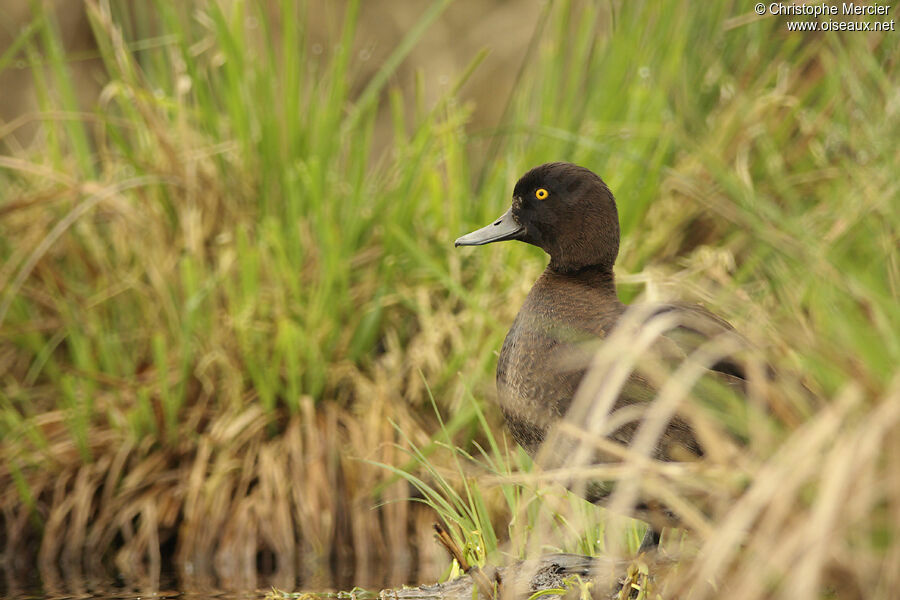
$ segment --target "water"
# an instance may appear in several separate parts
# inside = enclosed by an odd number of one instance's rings
[[[230,578],[230,582],[211,575],[192,576],[170,569],[161,572],[158,577],[128,581],[119,574],[109,573],[89,577],[78,574],[67,574],[64,578],[58,573],[40,573],[35,567],[13,574],[7,565],[0,581],[0,597],[12,600],[59,600],[71,598],[78,599],[108,599],[185,598],[262,599],[273,594],[273,587],[286,593],[314,590],[311,596],[321,598],[349,598],[351,594],[339,590],[358,590],[352,594],[354,600],[377,596],[378,592],[385,587],[398,587],[411,581],[377,581],[377,577],[370,576],[360,580],[366,582],[367,586],[359,586],[347,572],[340,578],[331,573],[321,572],[307,576],[305,580],[297,579],[277,582],[272,575],[253,574],[250,578],[256,580],[256,585],[241,585],[238,579]]]

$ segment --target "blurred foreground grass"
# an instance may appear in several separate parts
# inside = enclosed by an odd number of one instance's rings
[[[374,77],[361,81],[353,44],[358,4],[350,2],[333,49],[321,55],[309,48],[303,4],[282,0],[264,8],[255,2],[143,3],[86,2],[108,79],[96,108],[79,111],[54,18],[35,4],[35,20],[0,57],[0,69],[23,57],[32,70],[41,107],[39,139],[32,148],[0,157],[0,508],[9,562],[90,570],[111,559],[128,574],[153,573],[168,554],[224,581],[253,581],[262,556],[270,556],[275,582],[320,569],[308,554],[371,571],[385,552],[402,558],[429,552],[420,532],[432,513],[402,501],[410,492],[370,461],[402,467],[410,444],[425,448],[437,466],[449,457],[429,440],[438,428],[426,393],[430,387],[454,445],[491,438],[493,460],[506,460],[503,440],[484,435],[498,420],[491,407],[495,354],[522,298],[544,265],[540,252],[514,243],[479,252],[452,249],[452,239],[504,211],[515,179],[530,166],[552,160],[576,161],[600,173],[618,197],[624,240],[618,268],[622,298],[679,296],[706,303],[759,345],[772,363],[799,376],[818,396],[856,398],[841,414],[854,434],[873,414],[895,441],[866,455],[868,468],[828,498],[875,542],[834,530],[828,551],[809,562],[814,584],[829,569],[844,569],[847,581],[873,581],[874,596],[898,582],[878,565],[900,557],[896,438],[900,344],[898,242],[900,99],[898,34],[791,34],[780,20],[747,15],[743,3],[554,2],[546,6],[503,121],[495,131],[466,131],[470,107],[457,99],[464,72],[434,107],[393,88],[392,72],[448,2],[431,3]],[[477,520],[454,531],[496,551],[509,536],[505,523],[525,498],[513,484],[503,487],[508,505],[484,499]],[[792,562],[754,558],[766,584],[783,590]],[[791,510],[804,511],[832,486],[814,477]],[[393,138],[372,139],[377,118],[391,118]],[[591,550],[583,535],[578,542],[540,540],[553,548]],[[515,547],[524,552],[529,526],[514,520]],[[801,415],[783,433],[786,444],[812,415]],[[19,124],[0,126],[5,137]]]

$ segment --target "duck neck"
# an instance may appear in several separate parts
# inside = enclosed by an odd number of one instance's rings
[[[575,270],[562,270],[556,269],[552,262],[548,265],[547,272],[553,276],[562,278],[569,281],[573,281],[597,290],[606,293],[616,296],[615,280],[613,270],[610,266],[600,265],[594,265],[585,267]]]

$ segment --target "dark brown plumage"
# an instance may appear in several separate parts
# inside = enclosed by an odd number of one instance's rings
[[[550,255],[549,264],[532,288],[505,339],[497,366],[498,399],[508,428],[518,443],[534,456],[552,424],[566,414],[585,375],[597,340],[604,339],[615,329],[627,308],[617,297],[612,269],[619,250],[619,222],[614,196],[600,177],[587,169],[567,163],[547,163],[528,171],[515,185],[511,209],[494,223],[458,239],[456,245],[477,245],[513,239],[539,246]],[[680,322],[655,343],[662,355],[681,360],[710,338],[732,331],[729,324],[700,307],[667,304],[652,307],[648,314],[673,313]],[[682,460],[702,456],[703,451],[688,425],[677,416],[669,422],[654,451],[655,459]],[[645,377],[635,370],[623,386],[613,409],[653,400],[656,392]],[[728,386],[742,387],[743,372],[737,363],[722,359],[712,367],[713,376]],[[637,427],[636,421],[621,426],[608,437],[628,445]],[[589,499],[597,501],[609,487],[588,486]]]

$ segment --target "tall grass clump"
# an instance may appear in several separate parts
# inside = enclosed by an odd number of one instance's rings
[[[545,4],[535,29],[498,128],[469,131],[465,78],[484,56],[475,55],[436,104],[396,85],[396,70],[450,3],[431,2],[374,74],[365,75],[358,52],[361,3],[351,1],[314,26],[302,2],[114,3],[90,0],[85,5],[97,43],[103,89],[95,106],[80,107],[55,15],[35,2],[32,22],[0,57],[0,69],[25,64],[32,74],[39,112],[0,127],[0,218],[0,511],[7,560],[22,572],[37,564],[45,580],[114,567],[131,577],[154,576],[168,559],[202,583],[228,587],[313,580],[334,566],[352,567],[360,578],[400,583],[418,557],[419,574],[429,574],[430,524],[436,513],[481,560],[507,560],[555,549],[593,554],[616,547],[607,517],[548,481],[628,477],[640,472],[643,490],[688,514],[689,541],[677,567],[654,582],[663,597],[803,597],[889,597],[898,587],[900,483],[897,459],[900,345],[897,150],[900,104],[895,34],[790,34],[780,19],[749,16],[741,3],[557,2]],[[492,403],[494,355],[524,295],[545,264],[538,250],[519,244],[453,251],[450,241],[505,209],[513,181],[530,166],[552,160],[576,161],[602,174],[618,199],[624,239],[617,270],[622,298],[697,300],[730,320],[756,347],[754,359],[778,372],[749,393],[761,414],[745,441],[691,467],[653,465],[625,453],[632,467],[589,473],[590,465],[533,466],[500,435]],[[23,150],[6,141],[24,121],[40,122],[35,143]],[[720,422],[698,414],[712,439],[727,439]],[[313,26],[330,32],[327,46],[311,43]],[[407,502],[412,482],[431,506]],[[377,562],[386,555],[398,558],[391,574]]]
[[[354,43],[359,3],[335,12],[335,45],[322,55],[309,43],[305,8],[289,0],[275,4],[209,2],[202,5],[86,3],[106,82],[97,104],[87,115],[76,104],[54,14],[35,4],[32,25],[15,41],[31,70],[40,105],[40,128],[33,151],[2,157],[2,360],[3,516],[9,559],[26,569],[36,560],[46,573],[100,570],[109,558],[125,573],[153,575],[172,553],[194,573],[218,573],[225,585],[253,585],[257,566],[268,564],[283,585],[336,563],[363,568],[389,544],[408,557],[409,510],[397,501],[376,512],[370,492],[387,475],[361,466],[357,457],[392,461],[393,420],[422,444],[428,431],[413,418],[423,397],[420,372],[452,394],[455,372],[487,373],[456,334],[445,294],[434,277],[409,275],[411,247],[439,222],[454,232],[461,225],[443,191],[468,179],[458,163],[464,114],[450,96],[433,107],[390,96],[397,117],[389,151],[376,153],[371,131],[393,70],[447,4],[430,6],[373,79],[360,80]],[[447,343],[455,348],[456,360],[445,366],[439,349]],[[406,496],[402,486],[382,491],[385,500]]]

